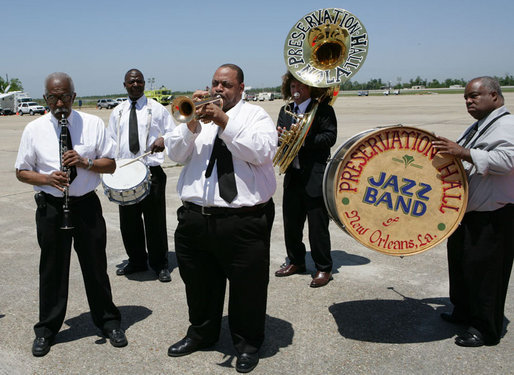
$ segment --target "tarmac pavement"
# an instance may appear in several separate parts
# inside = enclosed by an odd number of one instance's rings
[[[510,320],[514,318],[514,283],[512,279],[505,309],[506,334],[498,346],[475,348],[462,348],[454,344],[454,336],[464,329],[440,320],[439,313],[452,310],[448,295],[448,274],[446,256],[446,242],[420,254],[402,258],[390,256],[365,248],[334,224],[330,224],[334,264],[334,280],[323,288],[313,289],[308,286],[315,269],[309,253],[307,257],[307,274],[277,279],[273,274],[285,260],[281,206],[283,176],[277,173],[276,215],[272,236],[267,328],[260,363],[251,374],[514,374],[514,334],[509,332]],[[33,188],[15,179],[14,164],[23,127],[34,118],[30,116],[0,117],[0,222],[3,229],[0,243],[0,374],[235,374],[235,351],[231,342],[225,308],[221,337],[214,347],[180,358],[167,357],[167,348],[183,337],[188,326],[187,309],[184,286],[179,274],[174,249],[173,236],[176,225],[176,209],[181,205],[175,189],[181,167],[167,159],[164,165],[167,176],[167,219],[172,283],[160,283],[151,271],[125,277],[116,276],[116,270],[128,260],[120,236],[117,206],[107,200],[100,185],[98,191],[107,225],[107,246],[108,268],[115,304],[120,308],[129,344],[126,348],[114,348],[100,336],[90,317],[81,274],[76,255],[72,255],[68,308],[64,324],[49,354],[38,359],[32,356],[33,327],[38,317],[38,279],[39,251],[35,231]],[[453,94],[341,97],[334,105],[338,120],[338,141],[334,150],[352,135],[377,126],[399,124],[415,126],[455,140],[473,120],[466,112],[462,95]],[[276,120],[282,100],[270,102],[257,102]],[[108,121],[109,110],[84,109]],[[507,106],[514,110],[514,93],[505,93]]]

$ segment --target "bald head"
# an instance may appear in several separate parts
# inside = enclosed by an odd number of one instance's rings
[[[68,86],[72,94],[73,93],[75,92],[74,85],[72,78],[67,74],[63,72],[54,72],[47,76],[45,80],[45,94],[48,94],[49,88],[49,86],[52,86],[56,84]]]
[[[71,78],[68,74],[61,72],[57,72],[48,75],[45,81],[45,93],[44,98],[48,105],[51,112],[56,118],[61,119],[63,115],[67,117],[71,114],[73,102],[76,96],[73,82]]]

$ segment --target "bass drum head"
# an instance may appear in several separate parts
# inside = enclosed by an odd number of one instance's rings
[[[329,215],[343,229],[362,244],[372,249],[389,255],[404,256],[419,253],[435,246],[445,240],[457,227],[465,213],[468,191],[466,174],[460,161],[448,155],[439,155],[432,145],[432,141],[436,139],[433,134],[417,128],[398,125],[365,131],[352,137],[339,148],[325,170],[323,185],[323,194]]]

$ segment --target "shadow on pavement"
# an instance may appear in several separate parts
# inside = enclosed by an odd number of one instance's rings
[[[121,276],[127,278],[129,280],[142,282],[147,281],[158,280],[158,275],[149,267],[147,271],[137,272],[133,274]],[[177,263],[176,256],[174,252],[168,251],[168,268],[171,273],[177,267]],[[118,269],[124,268],[128,263],[128,259],[121,261],[123,262],[115,266]]]
[[[280,350],[280,348],[284,348],[292,344],[294,333],[292,324],[286,321],[266,315],[266,319],[265,340],[260,351],[260,359],[275,356]],[[233,346],[228,323],[228,316],[223,316],[220,338],[216,345],[209,350],[214,350],[223,354],[223,361],[217,364],[221,367],[230,368],[235,367],[236,350]]]
[[[420,300],[403,296],[404,300],[389,300],[379,299],[373,300],[351,301],[332,305],[329,309],[337,323],[339,333],[345,338],[362,341],[381,343],[390,343],[399,344],[428,342],[448,339],[456,333],[456,329],[464,329],[444,322],[440,317],[441,311],[451,311],[451,304],[449,298],[432,298]]]
[[[333,274],[339,273],[338,269],[343,266],[357,266],[364,265],[370,263],[370,259],[362,256],[348,253],[342,250],[332,250],[331,252],[333,264]],[[305,257],[305,261],[307,270],[306,274],[310,273],[314,274],[316,270],[316,267],[312,259],[311,252],[308,250]],[[290,263],[289,258],[286,256],[282,265],[282,266],[286,265]]]
[[[78,315],[80,316],[67,319],[64,323],[70,327],[60,331],[56,337],[56,343],[63,343],[77,340],[91,336],[98,336],[100,333],[99,329],[94,325],[90,313],[89,312]],[[153,311],[143,306],[118,306],[122,317],[122,327],[125,331],[134,324],[145,319],[152,314]],[[96,341],[97,344],[101,344],[106,342],[105,338],[102,338]]]
[[[338,269],[343,266],[359,266],[371,263],[370,262],[370,259],[365,257],[348,253],[342,250],[333,250],[331,251],[333,263],[333,273],[338,273]]]

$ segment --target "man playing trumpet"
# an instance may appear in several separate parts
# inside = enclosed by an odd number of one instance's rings
[[[233,342],[237,351],[236,371],[249,372],[258,365],[259,353],[264,337],[270,252],[270,234],[274,216],[274,204],[271,198],[277,187],[272,162],[277,147],[277,135],[272,119],[262,108],[243,101],[244,79],[242,70],[234,64],[226,64],[219,67],[213,75],[211,94],[222,98],[222,106],[212,102],[196,108],[196,116],[201,118],[177,126],[165,141],[170,159],[185,164],[176,187],[184,205],[178,209],[178,225],[175,232],[175,248],[181,277],[185,282],[190,324],[186,336],[169,348],[168,355],[175,357],[186,355],[215,344],[219,337],[223,310],[226,281],[229,280],[229,324]],[[208,91],[196,91],[192,97],[199,98],[208,95]]]

